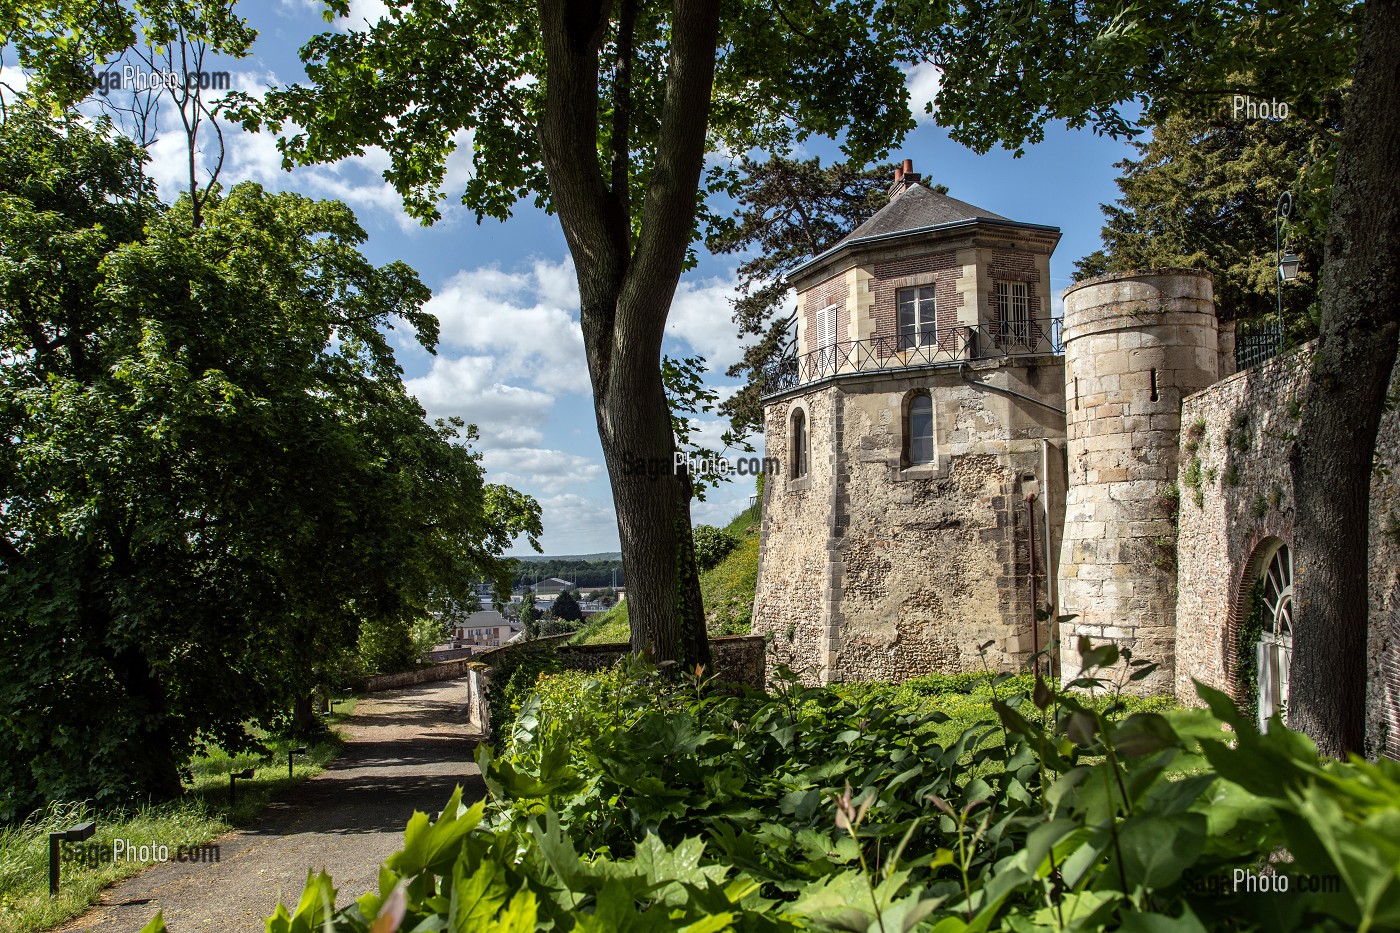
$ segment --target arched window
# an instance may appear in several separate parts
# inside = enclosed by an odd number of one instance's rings
[[[793,413],[791,421],[790,444],[790,453],[791,457],[790,474],[793,479],[805,477],[808,472],[809,445],[805,413],[802,409],[798,409]]]
[[[1257,646],[1257,684],[1259,700],[1259,722],[1262,730],[1267,730],[1269,717],[1277,714],[1286,721],[1289,690],[1289,671],[1291,663],[1293,626],[1293,596],[1291,552],[1286,545],[1281,545],[1270,558],[1260,585],[1261,636]]]
[[[907,402],[904,429],[904,465],[909,466],[932,463],[934,459],[933,410],[930,394],[921,391],[916,393]]]

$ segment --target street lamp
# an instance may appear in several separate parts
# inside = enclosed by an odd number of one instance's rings
[[[308,751],[306,745],[301,747],[291,748],[288,751],[288,775],[289,779],[293,777],[293,756],[296,754],[304,754]]]
[[[1276,277],[1276,301],[1281,341],[1283,326],[1282,297],[1282,283],[1296,279],[1299,266],[1299,258],[1291,252],[1281,252],[1281,233],[1283,224],[1290,218],[1293,204],[1291,192],[1283,191],[1276,204],[1275,228],[1276,238],[1276,256],[1275,261]]]
[[[230,792],[230,807],[236,806],[236,779],[253,779],[255,771],[253,768],[248,768],[241,771],[234,772],[230,772],[229,776]]]
[[[88,821],[61,831],[49,833],[49,884],[51,897],[56,897],[59,892],[60,848],[62,842],[71,841],[83,841],[91,837],[95,832],[95,822]]]

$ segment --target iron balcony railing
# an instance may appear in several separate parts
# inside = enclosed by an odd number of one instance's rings
[[[973,325],[955,325],[936,329],[930,328],[915,334],[881,335],[861,340],[839,342],[801,354],[786,355],[763,369],[763,395],[769,396],[833,376],[903,369],[921,366],[1026,355],[1063,353],[1062,319],[1054,318]]]

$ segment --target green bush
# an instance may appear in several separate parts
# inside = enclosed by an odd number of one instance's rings
[[[807,689],[786,676],[775,695],[724,690],[699,679],[677,682],[630,663],[600,674],[562,673],[544,678],[524,701],[496,753],[482,745],[477,756],[490,798],[466,810],[454,796],[436,824],[420,813],[410,822],[403,849],[385,864],[377,890],[326,918],[333,891],[329,877],[312,877],[294,917],[281,907],[267,929],[362,931],[385,914],[384,929],[723,930],[1142,931],[1267,930],[1382,930],[1400,926],[1400,763],[1319,762],[1314,745],[1276,720],[1264,736],[1220,692],[1197,687],[1210,709],[1153,711],[1121,700],[1107,670],[1145,677],[1153,666],[1083,642],[1086,675],[1063,689],[1023,676],[928,678],[906,684]],[[991,714],[951,739],[941,733],[950,716],[901,706],[903,701],[980,704]],[[1231,890],[1243,871],[1320,880],[1257,896]]]
[[[697,564],[700,571],[707,571],[718,565],[740,542],[737,536],[725,530],[708,525],[698,525],[693,530],[693,539]]]
[[[419,655],[414,645],[413,634],[408,624],[400,621],[369,621],[361,625],[358,641],[358,649],[361,661],[368,674],[386,674],[412,669],[418,663]]]

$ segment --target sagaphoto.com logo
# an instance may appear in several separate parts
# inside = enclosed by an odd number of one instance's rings
[[[104,98],[115,90],[127,90],[135,92],[170,90],[229,90],[231,86],[231,76],[229,71],[195,71],[185,72],[150,70],[127,64],[118,69],[108,69],[94,75],[94,89]]]
[[[693,454],[677,451],[670,459],[624,455],[622,468],[625,475],[644,476],[654,479],[663,475],[688,475],[692,477],[716,477],[755,476],[779,471],[778,458],[750,456],[727,456],[707,453]]]
[[[156,842],[144,843],[118,838],[109,843],[65,843],[60,853],[64,863],[78,864],[90,869],[109,864],[130,863],[143,865],[170,862],[206,864],[218,863],[220,859],[220,847],[216,844],[170,846]]]

